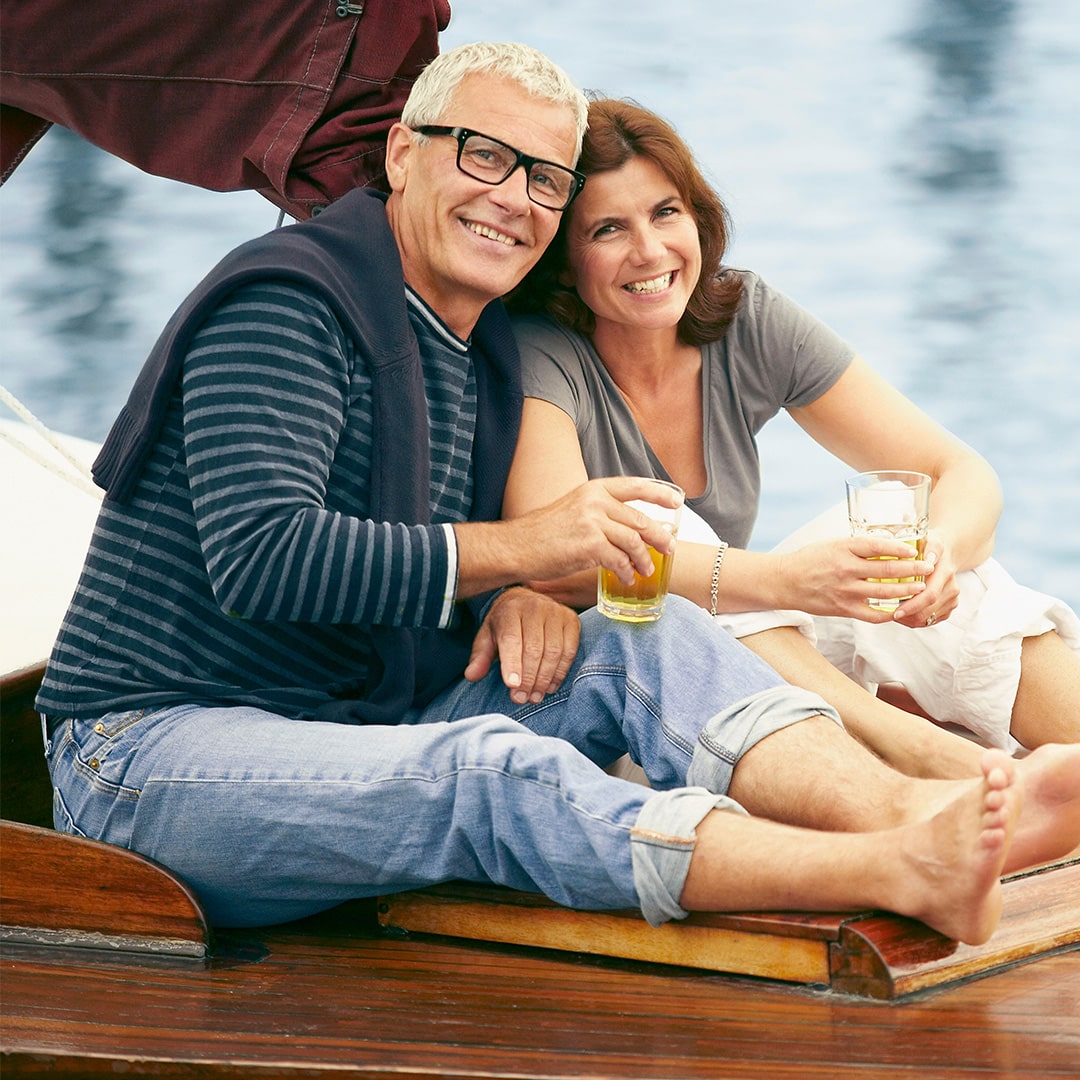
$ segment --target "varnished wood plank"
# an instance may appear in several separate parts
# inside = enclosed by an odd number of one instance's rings
[[[575,912],[539,897],[500,889],[461,885],[404,893],[379,899],[380,924],[417,933],[431,933],[649,961],[807,983],[827,984],[831,975],[827,934],[833,929],[831,920],[823,926],[809,922],[786,923],[774,917],[727,919],[716,916],[694,917],[652,928],[637,912]]]
[[[832,984],[837,990],[883,998],[894,997],[991,971],[1080,941],[1080,859],[1014,877],[1004,882],[1002,920],[990,941],[978,947],[951,941],[918,922],[894,916],[879,915],[846,924],[833,954]]]
[[[1080,941],[1080,860],[1016,876],[1003,884],[1003,921],[988,943],[974,948],[949,940],[919,922],[887,913],[825,914],[774,913],[700,914],[653,929],[635,912],[573,912],[544,898],[494,887],[458,883],[380,898],[379,922],[409,931],[546,947],[806,983],[823,983],[845,993],[885,999],[968,978]]]
[[[784,912],[756,912],[738,913],[696,912],[680,922],[685,925],[788,936],[827,941],[837,941],[843,924],[851,917],[848,913]],[[456,904],[474,902],[481,905],[493,904],[533,910],[542,918],[547,911],[565,909],[541,894],[524,892],[495,885],[455,881],[380,899],[380,925],[391,926],[394,922],[388,917],[393,902],[399,898],[418,897],[427,899],[434,905],[444,902]],[[605,914],[629,921],[641,921],[641,914],[634,910],[609,911]]]
[[[11,821],[0,821],[0,934],[6,939],[68,947],[99,948],[122,952],[145,951],[204,958],[210,950],[210,931],[206,916],[191,889],[167,869],[135,853],[103,843]]]
[[[207,969],[130,971],[124,984],[104,965],[62,965],[6,959],[2,972],[6,1006],[0,1022],[0,1047],[15,1054],[3,1066],[36,1053],[59,1073],[113,1060],[129,1075],[325,1075],[347,1067],[364,1076],[397,1075],[564,1078],[570,1076],[625,1078],[909,1076],[1069,1075],[1080,1055],[1075,1019],[1080,1003],[1080,955],[1054,956],[988,978],[890,1004],[692,970],[472,942],[379,939],[360,905],[348,905],[327,917],[265,931],[220,932],[219,959]]]

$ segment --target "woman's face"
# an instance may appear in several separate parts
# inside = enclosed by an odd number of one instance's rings
[[[663,329],[678,325],[701,273],[701,251],[696,221],[674,184],[654,161],[636,156],[617,170],[592,175],[572,207],[568,230],[568,281],[596,316],[598,333],[606,323],[643,329]]]

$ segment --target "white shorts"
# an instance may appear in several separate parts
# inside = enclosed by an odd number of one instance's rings
[[[875,624],[852,619],[810,616],[797,612],[759,612],[724,616],[722,622],[738,638],[776,625],[796,625],[833,665],[871,692],[888,683],[901,684],[925,712],[941,723],[957,725],[973,733],[983,743],[1013,751],[1020,747],[1009,731],[1020,674],[1022,640],[1054,630],[1080,655],[1080,618],[1065,602],[1018,584],[996,560],[991,559],[976,568],[956,575],[960,591],[959,605],[948,619],[926,628],[909,628],[895,623]],[[817,539],[847,534],[846,508],[839,504],[779,544],[776,550],[790,550]]]
[[[948,619],[926,628],[908,628],[895,623],[872,624],[850,619],[814,618],[818,649],[838,668],[872,693],[883,683],[901,683],[923,710],[941,723],[959,725],[975,734],[982,743],[1014,751],[1020,746],[1010,734],[1011,714],[1019,682],[1023,639],[1055,630],[1072,649],[1080,654],[1080,619],[1064,602],[1018,584],[994,559],[956,576],[960,589],[960,604]]]

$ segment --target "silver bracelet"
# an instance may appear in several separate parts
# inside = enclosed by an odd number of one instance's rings
[[[717,613],[718,591],[719,576],[724,559],[725,553],[729,546],[727,542],[720,540],[716,555],[712,574],[710,594],[710,615],[715,617]]]

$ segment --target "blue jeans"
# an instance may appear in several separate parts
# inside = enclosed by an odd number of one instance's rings
[[[678,905],[699,821],[714,807],[737,808],[723,793],[743,752],[781,727],[823,713],[839,720],[820,697],[784,684],[774,672],[691,604],[673,598],[659,623],[629,627],[586,612],[579,654],[562,689],[538,705],[514,706],[496,671],[479,684],[460,683],[398,726],[359,726],[288,719],[251,707],[174,706],[62,722],[46,749],[55,790],[56,828],[133,849],[171,868],[195,889],[212,921],[220,925],[259,925],[302,917],[351,898],[388,893],[455,879],[496,883],[545,894],[563,905],[583,909],[639,908],[653,924],[686,914]],[[647,771],[653,789],[609,776],[601,767],[627,752]]]

